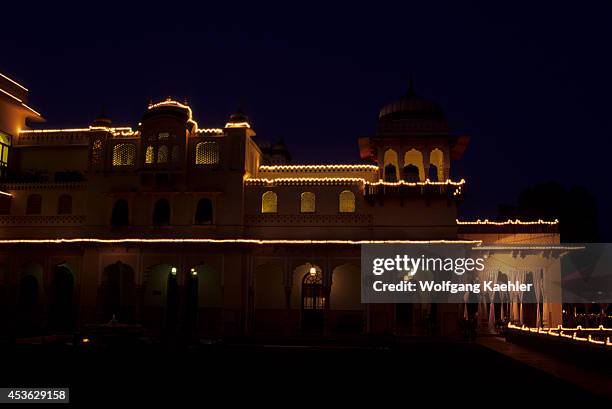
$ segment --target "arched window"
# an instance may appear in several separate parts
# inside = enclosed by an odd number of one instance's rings
[[[438,182],[439,180],[438,174],[439,175],[438,169],[436,165],[430,163],[429,170],[428,179],[433,182]]]
[[[171,157],[171,161],[176,164],[176,163],[180,162],[180,148],[178,145],[174,145],[172,148]]]
[[[351,213],[355,212],[355,196],[353,192],[347,190],[340,192],[339,199],[339,211],[342,213]]]
[[[157,155],[157,163],[167,163],[168,161],[168,147],[165,145],[163,145],[159,147]]]
[[[154,150],[153,146],[150,145],[146,147],[145,156],[145,162],[146,164],[150,164],[154,163]]]
[[[211,200],[207,198],[203,198],[198,201],[196,210],[195,219],[195,224],[211,224],[213,220],[213,208]]]
[[[129,166],[134,165],[136,153],[136,149],[134,144],[122,143],[124,144],[118,144],[113,147],[113,166]]]
[[[392,149],[388,149],[384,154],[383,159],[383,165],[384,165],[383,169],[384,173],[383,178],[386,181],[397,181],[397,169],[399,169],[398,159],[398,155],[396,151]],[[394,175],[388,175],[386,171],[394,172]],[[389,180],[394,177],[396,180]]]
[[[303,192],[301,195],[301,202],[300,209],[301,213],[314,213],[315,211],[315,194],[311,192]]]
[[[195,164],[200,165],[219,164],[219,148],[217,142],[200,142],[196,145]]]
[[[63,194],[59,197],[58,201],[58,205],[57,212],[58,215],[67,214],[72,214],[72,197],[68,194]]]
[[[261,209],[262,213],[277,213],[277,194],[272,191],[266,191],[262,196]]]
[[[27,197],[26,212],[26,214],[40,214],[42,211],[42,196],[38,194],[32,194]]]
[[[166,225],[170,224],[170,204],[168,200],[163,197],[155,202],[152,221],[154,225]]]
[[[435,165],[435,168],[437,172],[436,180],[443,181],[444,177],[444,157],[443,153],[440,149],[436,148],[430,152],[430,175],[431,173],[431,165]],[[434,181],[433,180],[430,176],[430,180]]]
[[[113,208],[111,218],[111,226],[127,226],[129,223],[129,209],[128,202],[124,199],[120,199],[115,202]]]
[[[421,152],[413,148],[406,152],[404,156],[404,180],[414,181],[423,180],[425,179],[424,174],[423,156]],[[413,168],[409,168],[407,167],[412,166],[417,169],[416,174],[416,180],[414,180],[415,173]],[[406,178],[407,175],[410,179],[410,180]],[[406,170],[410,171],[406,174]]]

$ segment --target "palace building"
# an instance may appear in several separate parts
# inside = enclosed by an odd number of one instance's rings
[[[418,333],[433,321],[440,334],[456,333],[464,307],[456,304],[362,304],[360,296],[360,243],[460,242],[488,245],[500,257],[517,258],[516,253],[494,247],[499,244],[560,243],[556,222],[458,222],[458,209],[466,188],[466,180],[451,180],[453,162],[462,156],[470,137],[451,132],[440,106],[418,96],[411,88],[402,98],[381,108],[375,134],[357,139],[361,164],[292,164],[285,145],[259,142],[244,112],[233,113],[222,127],[214,128],[200,124],[190,106],[170,99],[148,105],[135,128],[115,125],[105,116],[75,129],[46,129],[43,117],[27,105],[27,89],[4,75],[0,76],[0,332],[15,334],[51,333],[88,324],[108,322],[113,316],[121,322],[141,324],[155,333],[184,331],[202,336],[227,336],[317,333],[323,334]],[[526,307],[510,296],[505,311],[485,299],[482,321],[507,317],[516,323],[561,324],[561,306],[541,300]],[[490,275],[502,274],[504,283],[526,273],[534,283],[542,272],[533,270],[505,271],[500,264],[490,267]],[[525,248],[520,257],[540,256],[546,248]],[[551,257],[552,270],[559,260]]]

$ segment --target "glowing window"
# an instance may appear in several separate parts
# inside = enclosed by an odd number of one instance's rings
[[[167,163],[168,161],[168,147],[165,145],[163,145],[159,147],[157,157],[157,163]]]
[[[153,146],[149,145],[150,146],[147,146],[145,154],[145,163],[148,164],[152,164],[154,160],[154,150]]]
[[[92,164],[97,165],[101,165],[103,162],[103,143],[101,138],[98,138],[93,141],[92,145],[91,158]]]
[[[172,147],[171,160],[174,163],[178,163],[180,160],[180,148],[177,144]]]
[[[444,157],[443,153],[440,149],[436,148],[430,152],[430,165],[434,165],[436,170],[436,174],[430,176],[431,181],[442,181],[444,178]]]
[[[159,133],[158,136],[159,140],[165,140],[169,139],[170,135],[168,132],[161,132],[163,133]]]
[[[315,212],[315,194],[311,192],[303,192],[301,195],[301,202],[300,209],[301,213],[311,213]]]
[[[113,147],[113,166],[129,166],[134,165],[136,153],[136,148],[134,144],[118,144]]]
[[[197,165],[214,164],[219,164],[219,148],[217,142],[199,142],[196,146],[195,162]]]
[[[340,192],[339,199],[339,211],[342,213],[351,213],[355,212],[355,196],[353,192],[347,190]]]
[[[262,199],[261,208],[262,213],[277,213],[277,194],[271,191],[267,191],[262,195]]]

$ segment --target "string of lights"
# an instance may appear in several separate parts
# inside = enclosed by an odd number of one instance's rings
[[[0,77],[1,77],[7,80],[25,91],[29,91],[27,88],[22,85],[18,83],[12,79],[1,73],[0,72]]]
[[[506,221],[499,222],[493,221],[489,221],[488,219],[472,221],[461,221],[457,219],[456,221],[458,225],[492,225],[496,226],[517,225],[558,225],[560,220],[556,219],[553,221],[546,221],[539,219],[536,221],[522,221],[518,219],[513,220],[509,219]]]
[[[523,326],[519,326],[509,323],[508,325],[508,329],[545,335],[570,339],[577,342],[586,342],[599,345],[604,345],[608,347],[612,347],[612,342],[610,337],[608,336],[605,341],[597,340],[592,338],[592,334],[590,334],[586,337],[580,337],[576,334],[581,331],[586,331],[611,332],[612,328],[604,328],[602,324],[596,328],[582,328],[580,325],[575,328],[565,328],[560,325],[556,328],[543,328]],[[571,335],[565,333],[573,330],[573,334]]]
[[[325,171],[368,171],[377,172],[379,171],[379,167],[375,165],[351,165],[335,164],[333,165],[263,165],[259,167],[259,171],[264,172],[280,172]]]
[[[396,182],[389,182],[381,180],[375,182],[367,181],[366,179],[362,178],[341,177],[335,178],[326,177],[322,178],[278,178],[274,179],[262,178],[249,178],[244,181],[248,184],[266,185],[287,184],[318,183],[324,182],[331,183],[353,183],[374,186],[408,186],[412,187],[421,186],[449,186],[462,187],[465,183],[464,178],[457,182],[449,179],[442,182],[435,182],[428,179],[421,182],[409,182],[401,180]]]
[[[259,245],[276,244],[349,244],[353,245],[372,244],[459,244],[478,245],[483,242],[479,240],[374,240],[317,240],[263,239],[249,239],[245,238],[231,239],[189,238],[111,238],[107,239],[101,238],[59,238],[57,239],[0,239],[0,244],[48,244],[89,243],[116,244],[143,243],[199,243],[222,244],[255,244]]]
[[[39,116],[41,116],[41,114],[30,107],[23,102],[23,100],[8,92],[3,89],[0,88],[0,92],[4,93],[5,94],[20,104],[27,109]]]

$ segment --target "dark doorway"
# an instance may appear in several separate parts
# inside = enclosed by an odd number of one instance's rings
[[[385,169],[384,174],[386,183],[387,182],[397,182],[397,171],[395,166],[391,164],[390,164],[385,167]]]
[[[60,265],[55,268],[51,285],[49,311],[49,323],[52,328],[60,330],[65,330],[73,328],[74,324],[73,303],[74,279],[73,275],[69,268],[64,265]]]
[[[322,273],[318,270],[314,270],[307,273],[302,280],[302,329],[307,332],[317,332],[323,330],[324,320],[324,312],[326,304],[326,300],[324,290]]]
[[[105,268],[102,286],[102,297],[103,319],[110,320],[113,316],[118,320],[122,322],[132,322],[134,315],[134,310],[136,295],[134,280],[134,272],[131,267],[121,262],[118,262]]]
[[[168,199],[163,198],[156,201],[154,208],[153,215],[153,224],[157,226],[166,225],[170,224],[170,205]]]
[[[404,176],[404,180],[410,182],[418,182],[420,179],[419,172],[419,168],[414,165],[410,164],[406,166],[405,166],[403,170]]]
[[[111,225],[116,227],[125,226],[129,225],[129,209],[128,202],[124,199],[120,199],[115,202],[113,208],[111,218]]]
[[[198,201],[195,217],[196,224],[211,224],[213,220],[213,209],[211,200],[207,198],[203,198]]]
[[[186,289],[186,298],[185,321],[185,330],[188,335],[192,335],[196,333],[197,329],[199,299],[198,288],[199,290],[199,281],[197,269],[193,268],[192,269],[188,279]]]
[[[167,283],[167,288],[166,311],[167,312],[166,319],[166,327],[169,332],[176,330],[177,325],[178,321],[179,299],[179,295],[178,282],[176,272],[168,274]]]
[[[438,182],[438,168],[434,164],[430,164],[429,168],[429,172],[428,177],[430,181],[434,182]]]

